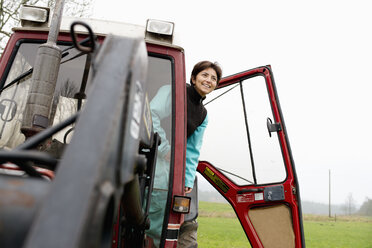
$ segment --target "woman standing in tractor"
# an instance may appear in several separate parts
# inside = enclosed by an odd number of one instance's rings
[[[191,193],[195,178],[196,171],[198,163],[205,129],[208,123],[208,118],[207,111],[203,105],[203,101],[206,97],[206,95],[212,92],[217,87],[222,75],[222,70],[218,64],[207,61],[201,61],[195,65],[192,71],[190,81],[191,85],[187,85],[187,138],[186,161],[185,188],[185,193]],[[197,232],[198,224],[195,217],[195,220],[186,221],[182,224],[178,241],[178,247],[185,248],[197,247]]]
[[[185,192],[190,193],[193,186],[201,148],[205,129],[207,127],[208,121],[207,111],[203,105],[203,101],[206,97],[206,95],[212,92],[217,86],[221,78],[222,72],[221,68],[215,63],[207,61],[201,61],[195,65],[192,71],[190,81],[191,85],[187,85],[187,139],[186,162]]]
[[[203,101],[207,94],[211,93],[217,86],[222,76],[222,70],[218,64],[207,61],[201,61],[195,65],[192,71],[190,81],[190,85],[186,85],[187,95],[187,136],[186,159],[185,186],[185,193],[191,193],[193,186],[205,129],[208,123],[207,111],[203,105]],[[171,112],[171,89],[170,85],[165,85],[159,89],[157,93],[150,103],[151,112],[153,120],[154,131],[159,133],[161,140],[161,144],[158,149],[158,157],[155,176],[154,189],[151,202],[157,202],[151,205],[149,216],[151,223],[150,229],[146,233],[154,240],[154,244],[158,246],[160,242],[166,196],[167,195],[160,190],[168,187],[168,180],[162,180],[169,169],[169,164],[171,148],[167,140],[165,131],[161,126],[161,120],[170,116]],[[197,247],[196,239],[197,223],[195,219],[194,221],[186,222],[181,226],[178,247]],[[164,204],[159,203],[164,202]]]

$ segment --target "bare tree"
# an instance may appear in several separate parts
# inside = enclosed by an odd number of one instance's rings
[[[0,56],[5,48],[6,43],[10,36],[12,27],[15,27],[19,25],[19,18],[18,18],[20,7],[25,4],[32,5],[46,6],[51,8],[53,10],[56,0],[0,0]],[[66,2],[64,9],[65,15],[79,17],[88,17],[91,13],[94,0],[65,0]]]
[[[350,215],[354,213],[356,209],[356,206],[355,201],[352,195],[352,193],[349,193],[345,201],[345,203],[343,207],[343,211],[344,210],[346,215]]]

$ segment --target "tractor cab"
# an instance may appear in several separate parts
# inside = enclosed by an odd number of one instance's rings
[[[61,51],[61,60],[48,118],[33,117],[32,122],[40,129],[40,133],[26,138],[22,123],[32,84],[38,47],[48,40],[48,14],[49,9],[26,6],[22,27],[15,28],[0,60],[0,189],[7,193],[0,201],[0,221],[6,228],[0,231],[0,247],[83,247],[87,239],[89,247],[151,247],[155,243],[147,232],[155,222],[151,223],[148,217],[151,207],[157,204],[164,210],[157,223],[159,232],[158,247],[176,247],[180,227],[190,210],[190,198],[184,194],[187,114],[186,98],[185,51],[173,43],[173,23],[149,19],[146,27],[96,20],[79,20],[89,25],[94,34],[77,23],[71,37],[71,20],[64,19],[56,42]],[[208,111],[209,125],[205,134],[198,171],[232,206],[252,247],[305,247],[303,232],[299,188],[285,124],[281,110],[271,67],[262,66],[223,78],[218,87],[204,102]],[[159,95],[165,92],[169,95],[160,111],[163,118],[155,118],[154,111]],[[28,205],[14,199],[20,193],[34,200]],[[48,157],[22,151],[26,149],[47,153]],[[83,47],[91,47],[96,42],[96,52]],[[151,199],[151,193],[156,193],[159,197]],[[24,184],[14,184],[20,180],[24,180]]]

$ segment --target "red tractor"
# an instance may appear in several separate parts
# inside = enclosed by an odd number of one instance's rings
[[[159,145],[167,141],[171,148],[171,157],[163,179],[168,183],[161,189],[165,196],[160,247],[176,247],[180,227],[186,218],[191,219],[197,217],[197,196],[188,197],[184,194],[186,127],[186,84],[184,50],[172,43],[174,23],[148,19],[146,27],[92,20],[76,21],[61,17],[63,5],[57,4],[52,21],[49,21],[49,9],[25,5],[21,12],[22,27],[14,28],[0,61],[0,247],[150,247],[154,245],[146,233],[151,223],[148,216],[152,202],[150,196],[157,186],[155,175]],[[305,247],[299,190],[294,163],[274,81],[271,66],[262,66],[223,78],[206,105],[211,120],[206,133],[198,171],[233,207],[252,247]],[[171,115],[161,122],[168,140],[161,140],[153,128],[150,102],[164,84],[172,90]]]

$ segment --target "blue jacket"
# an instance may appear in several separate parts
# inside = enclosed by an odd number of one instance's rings
[[[171,89],[171,85],[163,85],[158,91],[155,97],[151,100],[150,107],[152,115],[153,126],[155,132],[158,132],[161,138],[161,144],[158,150],[160,157],[164,157],[171,149],[168,139],[167,139],[165,130],[161,126],[161,120],[165,118],[170,116],[172,108],[171,105],[172,100]],[[208,123],[208,116],[206,116],[204,120],[200,126],[198,126],[192,135],[188,137],[187,141],[186,154],[186,164],[185,187],[192,188],[194,183],[196,171],[197,167],[205,129]]]
[[[194,184],[195,176],[198,163],[205,129],[206,129],[208,122],[208,115],[207,115],[202,123],[187,140],[186,159],[186,168],[185,183],[185,187],[189,187],[192,188]]]

